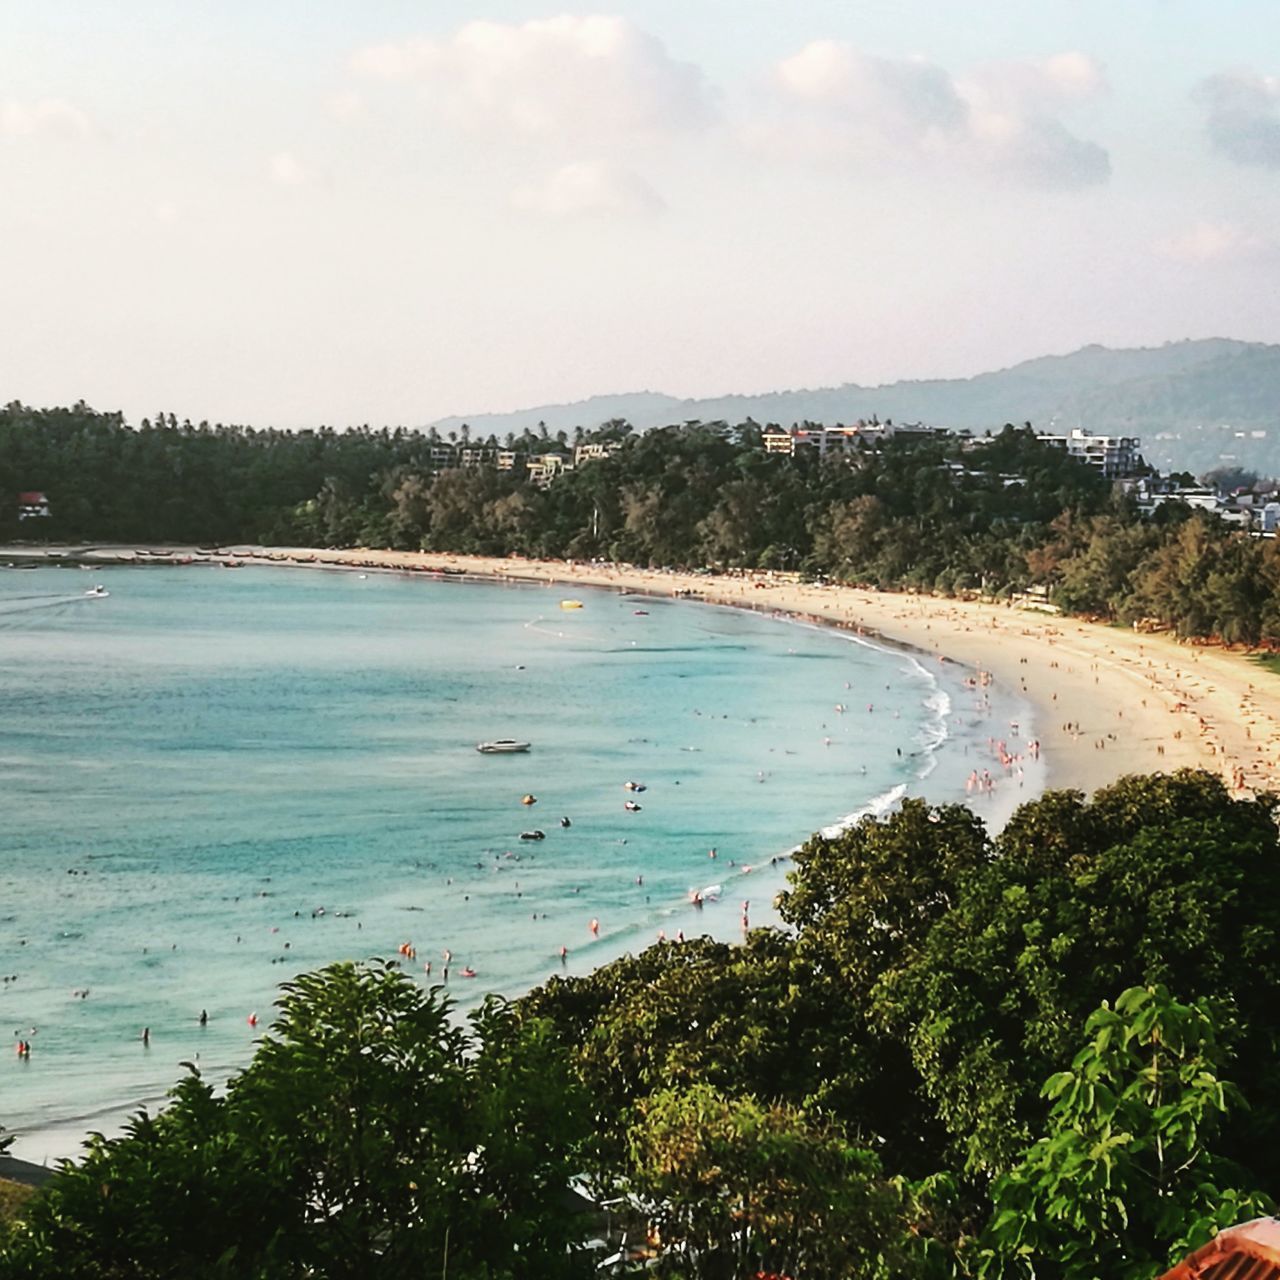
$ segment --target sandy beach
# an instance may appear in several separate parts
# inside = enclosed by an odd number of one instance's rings
[[[271,549],[246,558],[327,565],[455,573],[487,578],[604,587],[772,611],[817,620],[914,647],[940,661],[954,661],[1022,693],[1036,711],[1033,733],[1039,740],[1050,786],[1091,792],[1125,774],[1199,767],[1218,774],[1237,792],[1280,789],[1280,680],[1251,662],[1247,655],[1181,643],[1169,635],[1146,634],[1034,610],[977,602],[774,580],[764,573],[736,576],[675,573],[620,566],[368,550]]]
[[[186,548],[139,552],[136,548],[97,547],[90,549],[0,548],[0,554],[42,558],[50,554],[103,563],[154,563],[189,559],[450,574],[496,580],[602,587],[774,612],[837,626],[913,648],[936,660],[960,663],[976,675],[984,671],[1008,689],[1022,694],[1035,710],[1034,726],[1021,726],[1021,738],[1038,738],[1050,786],[1091,792],[1125,774],[1200,767],[1220,775],[1238,793],[1280,789],[1280,680],[1242,654],[1026,608],[841,586],[797,583],[763,573],[732,575],[677,573],[628,566],[378,550],[238,547],[210,556]]]

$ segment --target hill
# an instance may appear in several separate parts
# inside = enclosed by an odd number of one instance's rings
[[[1229,463],[1273,475],[1280,474],[1280,346],[1218,338],[1170,343],[1157,348],[1111,349],[1093,344],[1068,355],[1039,357],[1005,369],[962,379],[905,381],[868,388],[852,382],[836,387],[685,400],[653,392],[600,396],[569,404],[547,405],[521,411],[447,418],[433,424],[445,432],[467,423],[475,433],[500,435],[545,423],[551,431],[596,426],[612,418],[624,418],[640,429],[693,420],[790,424],[804,420],[837,423],[873,416],[983,430],[1011,421],[1064,430],[1078,425],[1097,432],[1141,435],[1145,457],[1157,467],[1201,472]]]

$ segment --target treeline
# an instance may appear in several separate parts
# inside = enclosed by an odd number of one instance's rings
[[[908,800],[897,814],[803,846],[779,908],[789,930],[754,930],[740,948],[705,940],[658,944],[580,978],[554,980],[514,1004],[492,1000],[460,1030],[439,995],[389,964],[339,965],[285,986],[279,1017],[249,1067],[220,1095],[192,1072],[159,1117],[140,1116],[121,1139],[97,1140],[20,1211],[0,1244],[0,1276],[161,1277],[449,1276],[461,1280],[587,1276],[611,1254],[610,1274],[648,1273],[691,1280],[746,1280],[760,1276],[904,1279],[1150,1280],[1225,1226],[1271,1211],[1280,1177],[1280,844],[1276,798],[1232,799],[1217,778],[1193,772],[1123,780],[1092,798],[1060,791],[1023,806],[994,840],[969,809]],[[598,1208],[567,1192],[575,1176]]]
[[[0,412],[0,494],[38,488],[49,495],[52,518],[19,524],[13,504],[0,510],[0,534],[65,540],[361,546],[618,561],[661,566],[781,569],[892,589],[1002,596],[1042,588],[1068,612],[1173,628],[1182,636],[1280,645],[1280,546],[1227,528],[1213,517],[1170,503],[1146,521],[1095,472],[1011,426],[974,448],[959,441],[891,439],[851,461],[766,455],[757,425],[689,424],[635,435],[623,422],[575,438],[619,445],[612,455],[568,471],[544,489],[490,464],[437,470],[432,461],[436,436],[399,429],[287,433],[180,423],[165,414],[137,429],[85,407],[37,412],[15,404]],[[529,434],[508,443],[530,454],[556,445],[548,436]]]

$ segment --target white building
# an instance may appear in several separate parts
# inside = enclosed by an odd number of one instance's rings
[[[1107,479],[1118,479],[1132,474],[1142,462],[1139,452],[1141,441],[1139,437],[1095,435],[1080,429],[1073,429],[1068,436],[1036,433],[1042,442],[1063,449],[1071,456],[1095,468]]]

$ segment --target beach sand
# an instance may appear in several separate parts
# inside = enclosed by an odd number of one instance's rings
[[[1030,609],[936,597],[775,580],[765,573],[740,576],[673,573],[622,566],[369,550],[273,549],[243,558],[323,565],[454,573],[486,578],[604,587],[670,597],[682,594],[714,603],[772,611],[821,621],[913,647],[939,661],[952,661],[989,674],[1009,690],[1021,693],[1035,710],[1035,724],[1021,734],[1039,739],[1050,786],[1091,792],[1123,775],[1198,767],[1219,775],[1238,793],[1280,789],[1280,680],[1241,654]]]
[[[160,563],[190,559],[440,573],[498,580],[601,587],[775,612],[835,625],[916,649],[936,661],[955,661],[974,673],[987,672],[1008,690],[1022,694],[1035,711],[1035,724],[1021,727],[1021,738],[1039,740],[1049,786],[1091,792],[1123,775],[1198,767],[1220,775],[1238,794],[1280,789],[1280,678],[1254,664],[1246,654],[1035,610],[989,603],[832,585],[800,584],[763,573],[729,575],[676,573],[620,565],[358,549],[237,547],[210,557],[185,548],[141,555],[131,547],[0,548],[0,554],[39,558],[51,554],[104,563]]]

